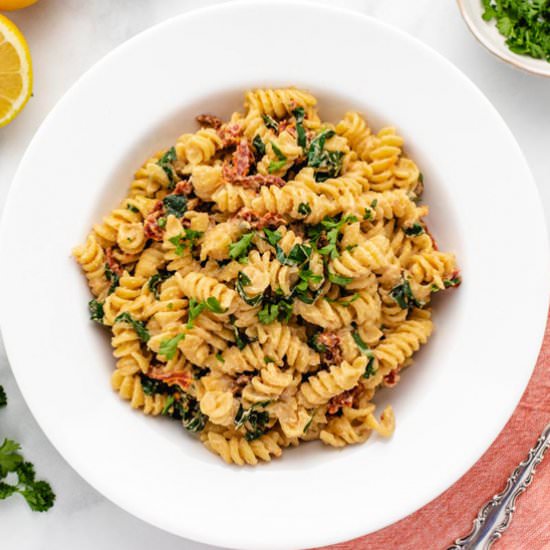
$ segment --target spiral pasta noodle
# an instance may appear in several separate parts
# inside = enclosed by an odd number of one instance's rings
[[[181,134],[174,146],[151,155],[136,171],[126,198],[94,227],[73,254],[84,274],[93,297],[88,306],[91,319],[110,332],[115,365],[111,378],[112,389],[133,408],[148,415],[172,417],[228,465],[253,466],[279,457],[288,449],[316,439],[333,448],[363,443],[373,436],[390,438],[396,426],[392,407],[376,412],[378,389],[395,387],[432,331],[431,295],[461,284],[454,254],[440,250],[424,221],[429,207],[420,203],[424,179],[414,161],[407,156],[403,137],[391,125],[374,132],[363,115],[349,109],[336,124],[320,120],[316,98],[309,92],[293,88],[251,90],[245,94],[244,113],[234,112],[226,122],[210,114],[197,117],[201,129]]]

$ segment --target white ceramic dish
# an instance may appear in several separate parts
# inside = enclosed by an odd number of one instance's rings
[[[508,63],[515,67],[540,76],[550,77],[550,63],[545,60],[537,59],[528,56],[515,54],[508,47],[505,42],[505,37],[498,31],[494,20],[489,22],[482,19],[482,15],[484,10],[481,0],[457,0],[460,11],[469,29],[477,40],[493,54]]]
[[[258,549],[314,546],[345,540],[382,528],[430,501],[457,480],[481,456],[509,418],[529,378],[537,356],[546,317],[549,274],[546,232],[535,185],[517,143],[492,105],[454,66],[420,42],[379,22],[354,13],[304,4],[275,1],[263,3],[232,3],[184,15],[154,27],[115,50],[80,79],[48,117],[30,144],[13,183],[1,228],[0,313],[4,339],[14,373],[37,421],[68,462],[91,484],[118,505],[146,521],[179,535],[221,546]],[[374,126],[394,122],[406,138],[408,150],[424,171],[430,226],[444,248],[456,250],[465,282],[436,306],[437,333],[397,388],[378,400],[393,402],[397,420],[396,434],[387,442],[373,437],[367,444],[337,451],[313,443],[288,452],[282,459],[257,468],[228,467],[173,422],[135,413],[109,389],[109,374],[114,365],[105,337],[87,316],[88,289],[69,252],[93,223],[123,196],[135,168],[150,152],[170,145],[181,132],[194,128],[193,115],[206,111],[225,116],[241,105],[242,93],[248,87],[290,84],[308,88],[319,97],[323,118],[335,119],[350,107],[365,111]]]

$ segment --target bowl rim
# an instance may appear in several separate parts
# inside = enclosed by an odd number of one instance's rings
[[[339,7],[319,5],[305,0],[294,2],[288,0],[281,2],[274,0],[264,3],[268,6],[275,6],[279,9],[281,5],[283,6],[294,7],[294,6],[320,9],[324,12],[346,14],[370,23],[377,26],[404,37],[408,41],[415,44],[420,48],[434,57],[445,63],[449,70],[458,75],[465,85],[469,87],[485,104],[487,109],[491,111],[497,118],[502,127],[502,131],[510,137],[524,164],[530,177],[528,178],[534,187],[534,191],[538,194],[538,190],[535,184],[524,157],[512,133],[494,107],[472,81],[443,56],[419,40],[398,28],[369,16],[352,10]],[[154,32],[157,28],[169,23],[176,19],[180,20],[195,16],[200,12],[202,14],[211,12],[212,13],[220,9],[230,9],[234,6],[243,7],[258,6],[257,2],[249,0],[241,0],[227,5],[223,4],[205,7],[198,10],[192,10],[159,23],[150,28],[145,30],[110,52],[95,64],[78,79],[61,98],[56,106],[48,115],[29,145],[29,147],[22,160],[14,179],[18,179],[20,176],[21,168],[27,156],[28,151],[35,142],[35,138],[40,135],[50,121],[60,102],[76,93],[76,89],[82,84],[82,81],[87,79],[104,60],[111,56],[112,53],[117,52],[129,46],[134,40],[142,38],[145,34]],[[58,447],[59,437],[55,436],[55,443],[49,428],[45,433],[56,449],[64,448],[64,451],[60,453],[69,464],[78,471],[81,476],[91,485],[104,495],[109,494],[108,499],[115,503],[120,507],[146,522],[168,531],[179,535],[214,544],[220,544],[219,539],[205,539],[204,536],[198,536],[196,531],[189,530],[186,534],[172,530],[165,525],[149,518],[138,512],[135,505],[124,505],[119,498],[115,499],[113,493],[107,493],[102,489],[105,487],[87,480],[96,478],[89,475],[89,469],[85,470],[80,462],[78,465],[72,466],[73,462],[69,462],[68,456],[73,457],[73,453],[67,453],[64,445]],[[7,216],[3,216],[0,228],[0,248],[5,246],[9,229],[7,221]],[[341,540],[342,530],[334,526],[332,539],[325,539],[321,544],[329,544]],[[505,420],[499,427],[493,438],[482,444],[477,459],[484,453],[496,436],[505,425]],[[19,351],[14,350],[10,343],[10,352],[6,341],[6,354],[11,358],[16,356],[19,357]],[[359,536],[365,534],[362,530],[359,532],[360,527],[356,527],[356,532],[346,532],[346,537]],[[6,206],[13,200],[16,193],[14,191],[15,187],[11,186]],[[536,341],[540,343],[544,330],[544,325],[538,329]],[[8,319],[5,312],[0,311],[0,319],[8,325]],[[534,366],[534,362],[527,367],[528,373],[526,380],[530,377]],[[433,496],[434,499],[449,486],[445,486],[439,493],[439,486],[437,492]],[[475,463],[472,463],[460,474],[462,475]],[[42,428],[43,422],[37,418],[37,421]],[[29,404],[29,408],[34,411],[34,407]],[[512,405],[517,405],[518,398]],[[212,532],[212,536],[220,537]],[[317,538],[316,544],[320,544]],[[453,483],[459,478],[457,476]],[[546,255],[542,260],[546,260]],[[521,388],[523,392],[524,384]],[[544,217],[542,221],[544,226]],[[0,290],[2,292],[7,292],[4,290]],[[269,544],[268,540],[265,544]],[[245,547],[253,547],[249,545]]]
[[[527,73],[547,78],[550,78],[550,63],[543,60],[538,60],[534,58],[529,58],[535,61],[545,62],[548,65],[547,70],[543,69],[541,64],[541,69],[534,67],[528,66],[521,62],[521,59],[526,56],[515,54],[509,50],[505,52],[495,46],[494,42],[484,37],[478,30],[473,20],[473,18],[465,0],[456,0],[461,15],[471,33],[477,41],[496,57],[502,61],[515,68]]]

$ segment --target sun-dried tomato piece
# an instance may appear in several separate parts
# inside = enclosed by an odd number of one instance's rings
[[[223,122],[219,117],[213,115],[205,114],[200,115],[196,116],[196,121],[203,127],[208,127],[218,129],[222,126]]]

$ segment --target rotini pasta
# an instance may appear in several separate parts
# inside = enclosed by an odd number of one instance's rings
[[[415,163],[404,154],[404,140],[391,126],[374,133],[360,114],[349,110],[336,125],[320,121],[314,96],[305,91],[290,88],[249,91],[245,96],[245,113],[234,113],[226,123],[211,114],[198,116],[199,131],[181,135],[174,146],[153,155],[136,171],[127,197],[90,232],[84,244],[73,249],[94,297],[89,304],[90,317],[109,330],[116,366],[111,378],[112,388],[133,407],[149,415],[172,416],[228,464],[253,465],[281,456],[284,450],[315,439],[336,448],[365,442],[373,433],[389,438],[396,424],[391,406],[378,415],[373,400],[379,388],[395,386],[417,350],[427,341],[433,329],[429,304],[432,294],[461,284],[454,255],[439,250],[424,221],[429,208],[418,203],[424,181]]]

